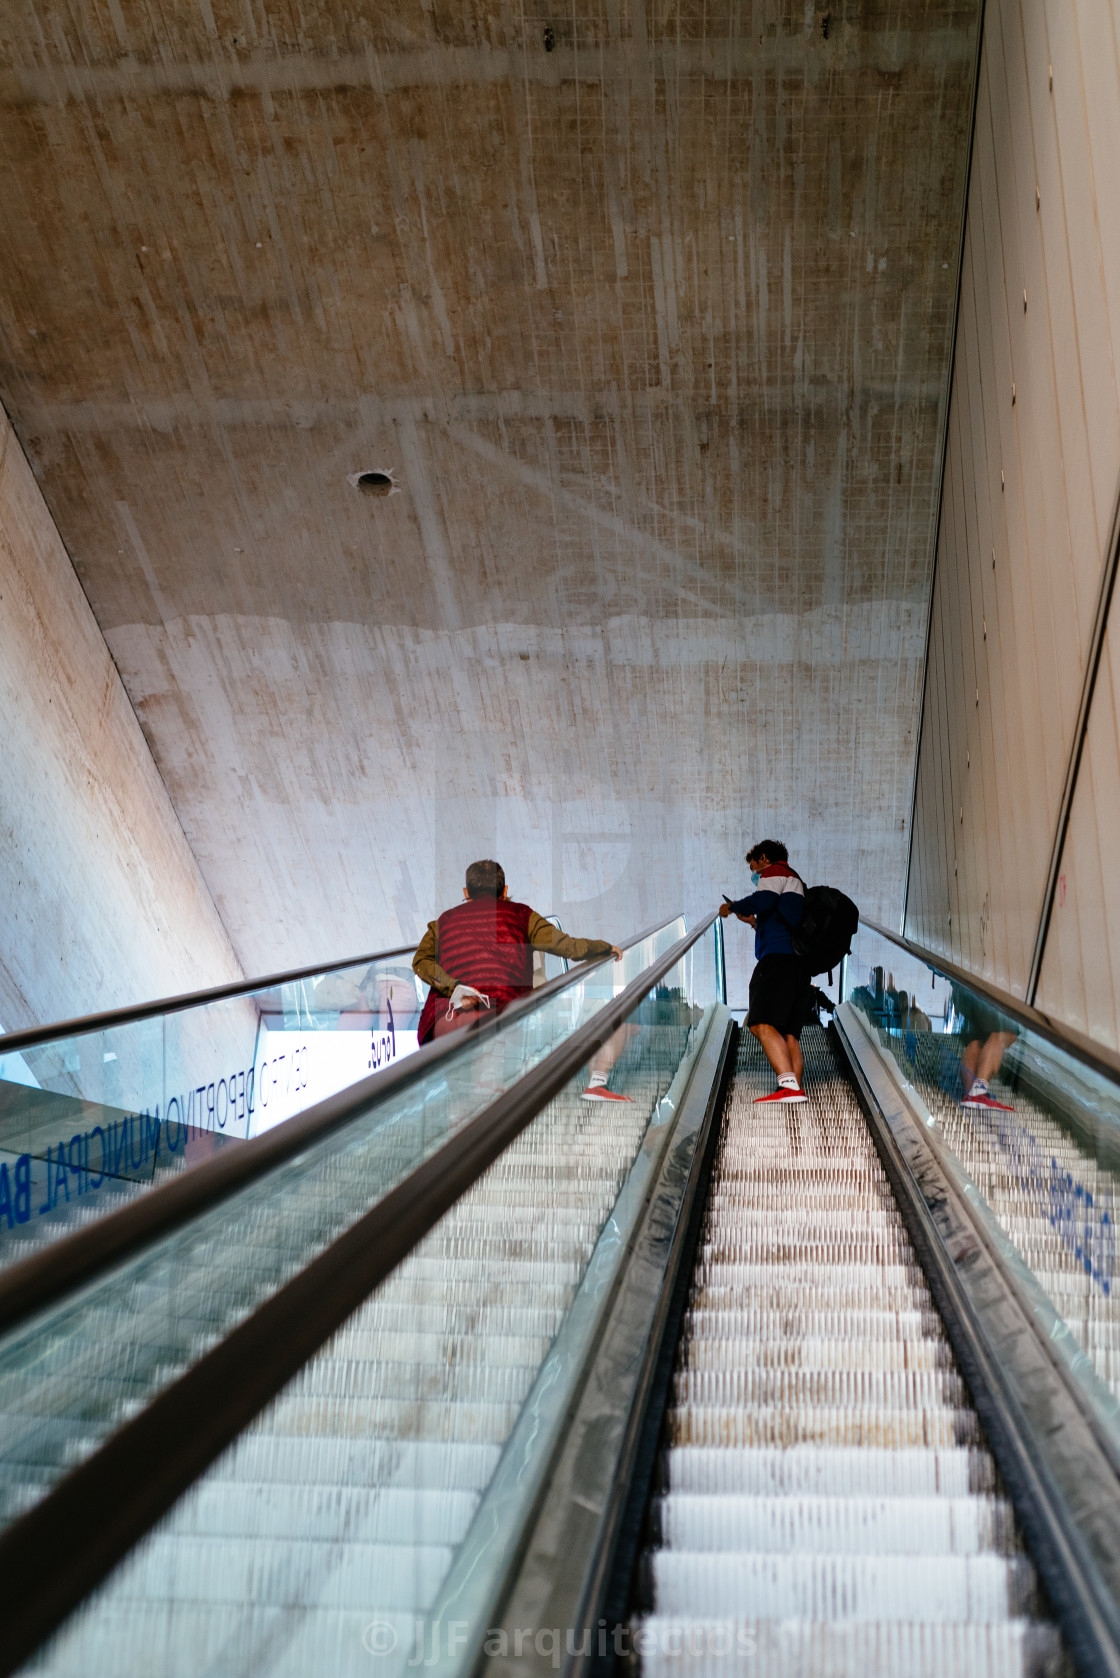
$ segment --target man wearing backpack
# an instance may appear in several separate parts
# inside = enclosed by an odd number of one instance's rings
[[[808,1099],[801,1088],[803,1061],[799,1039],[812,1007],[811,976],[803,959],[795,952],[794,933],[801,924],[805,899],[804,881],[789,867],[787,847],[779,841],[765,840],[755,845],[745,858],[752,871],[753,892],[735,902],[727,901],[719,908],[722,918],[733,914],[755,927],[756,964],[750,983],[747,1025],[762,1047],[779,1083],[776,1092],[756,1098],[756,1103],[803,1103]]]

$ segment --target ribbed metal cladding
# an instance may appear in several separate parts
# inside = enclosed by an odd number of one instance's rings
[[[858,1105],[834,1067],[823,1031],[813,1027],[805,1037],[807,1106],[752,1105],[773,1084],[754,1039],[745,1034],[726,1113],[677,1361],[658,1486],[640,1566],[631,1641],[634,1661],[649,1678],[956,1678],[1049,1678],[1070,1670],[971,1404]]]

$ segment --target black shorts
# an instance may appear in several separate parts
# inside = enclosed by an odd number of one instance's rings
[[[770,1025],[787,1037],[799,1038],[809,1016],[811,1003],[811,979],[800,959],[792,954],[771,954],[761,958],[756,965],[750,980],[747,1026]]]

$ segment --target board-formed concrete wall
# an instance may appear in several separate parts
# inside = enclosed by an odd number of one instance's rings
[[[584,6],[550,19],[491,0],[460,7],[405,0],[381,7],[316,0],[299,31],[266,4],[212,29],[200,7],[67,0],[65,29],[44,26],[50,5],[4,8],[0,108],[0,393],[44,491],[226,928],[250,970],[328,960],[405,941],[459,898],[466,863],[497,852],[514,891],[578,932],[624,938],[661,916],[707,913],[749,883],[743,853],[760,837],[784,839],[805,876],[845,887],[869,915],[897,917],[901,902],[980,0],[832,6],[827,31],[815,6]],[[751,930],[736,923],[727,938],[732,1001],[745,1004]],[[367,470],[391,476],[396,494],[362,494],[354,480]]]
[[[8,1030],[240,977],[240,966],[179,824],[97,623],[7,417],[0,413],[0,903],[0,1022]]]

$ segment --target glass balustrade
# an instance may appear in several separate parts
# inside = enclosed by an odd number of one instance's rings
[[[205,1157],[228,1140],[248,1139],[403,1056],[416,1047],[416,1027],[423,994],[405,953],[105,1027],[63,1035],[21,1050],[7,1051],[0,1036],[0,1265],[22,1258],[37,1244],[108,1210],[165,1173]]]
[[[1116,1225],[1120,1210],[1120,1085],[1004,1012],[982,992],[928,964],[866,927],[861,927],[844,971],[843,992],[856,1028],[870,1036],[912,1105],[921,1114],[943,1158],[998,1246],[1044,1334],[1120,1454],[1120,1294],[1117,1283]]]
[[[21,1050],[6,1051],[0,1035],[0,1267],[26,1257],[41,1243],[114,1208],[144,1187],[234,1141],[249,1139],[411,1053],[417,1047],[417,1024],[426,989],[413,974],[407,952],[97,1029],[65,1034]],[[627,952],[614,977],[621,985],[648,964],[650,949],[663,949],[684,933],[678,919]],[[546,953],[535,964],[534,983],[543,984],[567,971],[569,964]]]
[[[608,1099],[587,1100],[588,1070],[581,1070],[37,1656],[29,1670],[59,1674],[277,1674],[401,1678],[421,1663],[453,1673],[476,1661],[505,1572],[515,1554],[655,1174],[671,1138],[674,1115],[717,1008],[716,936],[709,931],[639,1004],[609,1042]],[[0,1403],[8,1417],[5,1471],[12,1508],[25,1503],[190,1357],[237,1321],[518,1075],[527,1072],[681,934],[675,925],[531,1012],[505,1024],[426,1077],[74,1299],[0,1344]]]
[[[675,921],[627,951],[622,961],[605,963],[554,996],[512,1012],[404,1088],[373,1097],[350,1121],[191,1223],[153,1245],[0,1342],[0,1472],[14,1471],[13,1512],[99,1443],[122,1419],[294,1274],[502,1091],[518,1080],[681,935]]]

